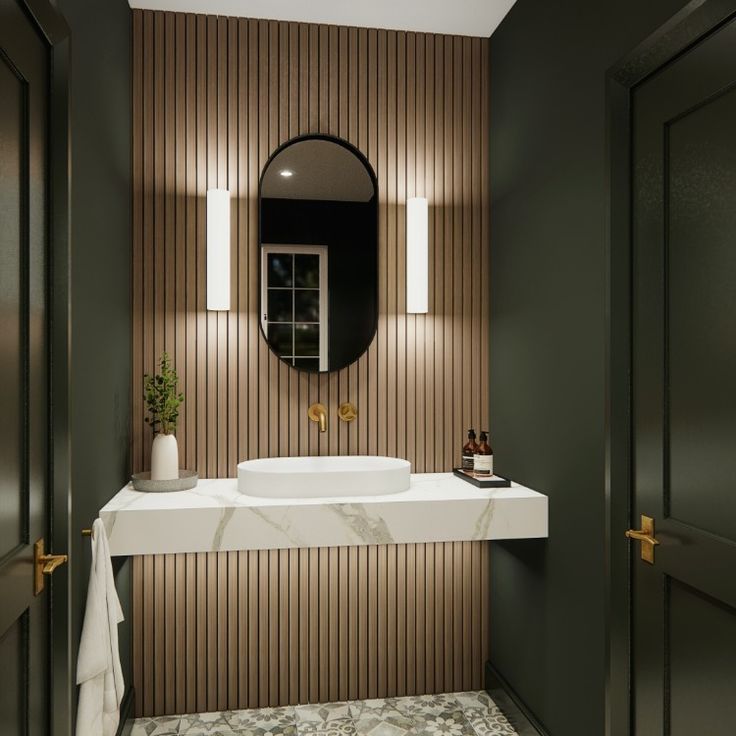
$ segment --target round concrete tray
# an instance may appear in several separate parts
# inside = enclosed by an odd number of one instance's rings
[[[168,480],[151,480],[150,476],[150,472],[145,472],[133,474],[131,478],[134,489],[138,491],[155,493],[183,491],[196,487],[198,480],[198,475],[195,471],[185,470],[179,470],[179,478]]]

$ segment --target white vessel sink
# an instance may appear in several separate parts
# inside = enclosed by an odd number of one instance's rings
[[[244,494],[263,497],[292,498],[337,497],[391,494],[407,490],[410,484],[411,465],[407,460],[374,456],[327,456],[323,457],[293,457],[260,459],[241,462],[238,466],[238,489]]]

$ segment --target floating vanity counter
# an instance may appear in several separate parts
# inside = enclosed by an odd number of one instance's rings
[[[237,479],[201,480],[195,490],[170,493],[139,493],[127,485],[99,513],[107,531],[112,555],[127,555],[272,549],[378,544],[541,538],[548,536],[548,498],[516,483],[509,488],[479,489],[447,473],[412,474],[409,490],[385,495],[331,497],[327,498],[265,498],[245,495],[239,491]]]

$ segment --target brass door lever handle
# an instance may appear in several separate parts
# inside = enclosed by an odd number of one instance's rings
[[[641,550],[641,559],[651,564],[654,564],[654,547],[661,543],[655,538],[654,519],[645,515],[641,515],[641,529],[636,530],[630,529],[625,532],[625,537],[636,540],[642,543]]]
[[[43,563],[42,574],[52,574],[56,569],[58,567],[68,562],[68,555],[49,555],[44,555],[39,558],[39,562]]]
[[[68,562],[68,556],[64,554],[45,554],[45,544],[43,539],[39,539],[34,545],[34,595],[38,595],[44,590],[44,575],[50,575],[59,567]]]
[[[658,545],[659,541],[655,538],[641,530],[626,530],[625,535],[629,538],[636,539],[636,540],[653,545]]]

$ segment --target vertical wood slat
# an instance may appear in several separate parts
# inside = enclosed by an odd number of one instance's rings
[[[134,581],[140,584],[140,589],[133,597],[141,600],[142,625],[137,626],[136,636],[140,636],[144,642],[154,642],[154,632],[153,628],[154,620],[153,599],[154,595],[153,586],[154,579],[153,568],[153,557],[146,557],[141,565],[140,577]],[[146,685],[145,689],[139,690],[141,699],[141,706],[144,712],[156,712],[156,707],[153,699],[155,691],[154,672],[154,658],[150,652],[140,648],[140,660],[134,664],[134,670],[139,662],[140,676]],[[134,646],[134,654],[137,647]]]
[[[258,602],[256,609],[258,613],[258,641],[257,654],[259,675],[258,680],[258,694],[257,707],[265,707],[269,705],[268,699],[269,657],[270,631],[268,602],[269,604],[269,578],[268,559],[269,551],[260,549],[257,553],[258,563],[258,580],[257,584]]]
[[[237,461],[278,454],[378,453],[409,458],[415,472],[448,471],[458,460],[465,427],[488,428],[488,247],[488,40],[135,10],[133,14],[133,220],[133,394],[132,471],[146,469],[150,456],[150,437],[143,423],[142,379],[165,349],[174,357],[185,399],[178,436],[183,465],[210,477],[234,476]],[[359,147],[375,169],[379,185],[379,328],[368,351],[350,367],[330,376],[309,375],[289,369],[269,352],[258,327],[258,177],[270,153],[289,137],[309,133],[335,133]],[[232,311],[222,315],[205,312],[205,193],[208,186],[228,186],[233,200]],[[405,315],[405,198],[426,195],[430,202],[430,312],[426,315]],[[326,437],[305,417],[307,406],[316,399],[328,403],[331,415]],[[346,399],[358,406],[358,420],[350,426],[338,421],[333,411]]]
[[[193,663],[189,662],[189,666],[193,671],[196,683],[196,696],[193,702],[196,712],[204,712],[208,711],[207,702],[207,644],[206,640],[207,626],[207,592],[206,588],[207,576],[207,559],[205,555],[194,554],[195,566],[193,571],[192,592],[196,599],[195,619],[196,633],[196,654]],[[151,684],[145,683],[149,689]],[[144,694],[147,689],[143,689]]]
[[[159,555],[153,557],[153,631],[149,653],[153,655],[154,681],[153,704],[157,711],[166,711],[165,694],[166,672],[166,661],[165,642],[167,629],[164,606],[164,595],[166,590],[165,555]]]
[[[478,689],[483,687],[483,666],[488,656],[489,542],[438,543],[164,555],[133,558],[133,667],[138,717],[222,709],[235,709],[372,697]]]
[[[186,93],[186,17],[179,13],[174,16],[175,30],[172,42],[175,65],[175,83],[174,98],[176,107],[175,124],[175,134],[171,137],[174,150],[175,181],[187,182]],[[176,664],[175,701],[174,708],[178,711],[185,706],[187,685],[186,668],[178,665],[186,661],[184,654],[187,649],[186,563],[186,555],[178,555],[175,560],[176,630],[174,657]],[[176,283],[186,283],[187,274],[186,269],[188,254],[187,242],[186,199],[181,200],[173,197],[175,210],[175,242],[184,244],[182,250],[175,253],[176,271]],[[186,349],[187,325],[184,320],[176,319],[176,313],[186,310],[187,289],[177,289],[175,293],[175,308],[174,321],[176,330],[175,339],[175,361],[177,365],[186,365],[188,358]],[[185,458],[189,456],[189,448],[183,446],[182,453]],[[186,424],[186,412],[182,412],[182,422]]]

